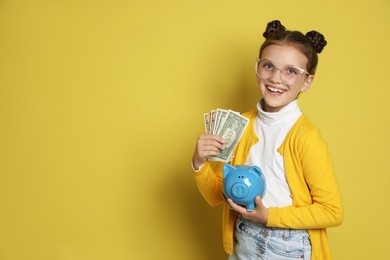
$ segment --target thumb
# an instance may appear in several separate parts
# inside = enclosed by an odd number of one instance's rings
[[[256,205],[262,205],[262,200],[260,196],[256,196],[255,201]]]

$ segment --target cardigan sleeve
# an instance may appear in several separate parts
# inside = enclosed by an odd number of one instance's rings
[[[216,206],[224,202],[223,196],[222,185],[223,179],[222,175],[222,171],[223,163],[219,162],[211,162],[207,161],[198,171],[194,171],[194,176],[195,182],[200,192],[207,202],[212,206]]]
[[[286,177],[290,187],[294,205],[280,208],[269,208],[267,225],[275,227],[301,229],[317,229],[330,227],[340,225],[343,220],[343,209],[340,191],[334,171],[331,157],[326,143],[321,136],[317,128],[313,127],[309,129],[298,129],[298,131],[292,134],[290,140],[281,151],[284,157],[285,163]],[[294,138],[295,133],[300,138]]]

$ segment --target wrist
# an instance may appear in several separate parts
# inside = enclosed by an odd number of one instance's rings
[[[196,170],[198,170],[202,167],[205,162],[203,162],[199,160],[198,160],[195,158],[192,159],[192,163],[194,170],[198,171]]]

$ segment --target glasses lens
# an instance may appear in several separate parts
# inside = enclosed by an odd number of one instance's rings
[[[258,76],[264,78],[262,77],[267,77],[273,73],[275,69],[275,66],[269,61],[265,60],[261,60],[257,62],[257,68],[256,72]]]
[[[298,68],[289,66],[282,68],[282,73],[281,73],[283,81],[287,83],[288,81],[289,83],[290,84],[295,84],[299,78],[301,74],[301,72]]]

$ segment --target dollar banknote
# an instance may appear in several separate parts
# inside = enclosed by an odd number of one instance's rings
[[[214,161],[229,162],[232,158],[234,150],[239,142],[249,122],[249,119],[241,115],[237,112],[232,110],[217,109],[205,114],[204,113],[204,117],[205,129],[207,134],[212,134],[217,135],[221,137],[225,140],[225,148],[216,156],[212,156],[207,159]]]

